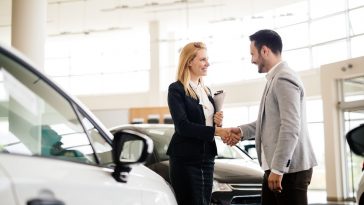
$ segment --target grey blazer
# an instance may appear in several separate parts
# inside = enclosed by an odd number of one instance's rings
[[[317,165],[316,159],[313,150],[309,137],[306,119],[306,114],[303,84],[296,73],[288,67],[287,63],[283,62],[268,75],[268,81],[261,100],[260,105],[258,118],[255,122],[248,124],[239,126],[243,133],[243,140],[255,138],[257,152],[260,164],[262,164],[261,157],[261,152],[264,148],[264,154],[267,162],[270,169],[274,169],[286,173],[291,173],[309,169]]]

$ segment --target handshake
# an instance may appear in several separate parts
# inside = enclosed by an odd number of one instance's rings
[[[216,124],[215,135],[220,136],[223,142],[227,144],[228,145],[232,146],[238,143],[241,139],[241,131],[238,127],[230,128],[222,128],[223,112],[221,111],[214,113],[214,123]]]
[[[215,134],[221,137],[222,141],[226,144],[230,146],[232,146],[238,143],[241,139],[241,132],[239,128],[238,127],[230,128],[226,128],[216,127],[215,132]]]

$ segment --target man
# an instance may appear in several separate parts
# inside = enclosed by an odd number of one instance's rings
[[[242,125],[232,131],[241,135],[243,140],[255,138],[258,157],[261,165],[265,172],[262,189],[262,205],[307,205],[307,189],[312,177],[312,167],[316,166],[317,164],[308,134],[306,119],[306,115],[303,85],[296,73],[281,59],[282,45],[281,37],[274,31],[270,30],[261,30],[250,36],[251,43],[250,48],[252,59],[252,63],[258,65],[258,73],[266,73],[267,83],[260,104],[258,119],[253,123]]]

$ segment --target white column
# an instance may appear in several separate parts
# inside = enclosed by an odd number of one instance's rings
[[[149,23],[150,39],[150,67],[151,65],[150,74],[150,78],[149,76],[150,81],[149,86],[150,84],[149,102],[151,102],[149,104],[153,106],[160,106],[162,103],[164,99],[161,99],[160,82],[160,72],[159,51],[159,22],[157,21],[152,21]]]
[[[46,30],[46,18],[47,0],[12,0],[12,22],[11,35],[12,39],[11,42],[12,46],[19,50],[32,60],[36,67],[43,70],[44,64],[44,49]]]
[[[44,45],[45,39],[46,17],[46,12],[47,0],[12,0],[12,9],[11,42],[12,46],[21,52],[31,60],[38,69],[43,70],[44,64]],[[40,142],[41,134],[41,129],[39,126],[42,122],[42,116],[29,114],[34,119],[30,122],[20,119],[18,115],[10,114],[9,117],[9,122],[12,121],[10,129],[14,132],[18,132],[22,130],[34,130],[33,137],[38,137]],[[29,146],[29,148],[34,152],[41,153],[41,144]],[[11,101],[10,106],[16,109],[20,105],[12,96],[10,100]],[[37,102],[37,108],[42,110],[43,103],[41,102]],[[28,136],[28,133],[21,133],[24,137]],[[15,127],[22,127],[22,129],[18,129]],[[27,113],[29,112],[23,111]]]

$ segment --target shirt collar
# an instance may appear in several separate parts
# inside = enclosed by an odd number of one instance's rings
[[[271,80],[273,76],[272,73],[273,75],[273,70],[274,70],[284,61],[280,61],[272,67],[266,75],[266,79],[269,80]]]
[[[200,85],[201,87],[201,83],[199,81],[197,84],[190,80],[189,82],[190,86],[194,89],[197,89]]]

